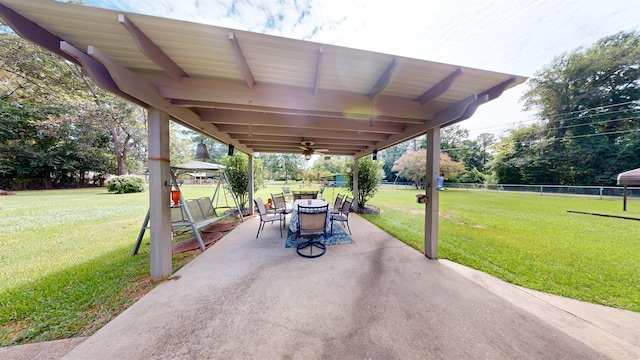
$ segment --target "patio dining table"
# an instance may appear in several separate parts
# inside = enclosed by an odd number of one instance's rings
[[[289,228],[293,233],[297,232],[299,226],[298,215],[298,207],[299,205],[311,207],[315,207],[324,206],[328,204],[326,201],[319,199],[302,199],[294,201],[292,209],[291,216],[289,223]],[[331,230],[331,223],[330,219],[331,215],[331,207],[328,207],[327,211],[327,215],[325,223],[325,229],[329,234]]]

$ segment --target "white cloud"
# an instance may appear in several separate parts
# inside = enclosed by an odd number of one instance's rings
[[[84,0],[90,5],[233,28],[411,57],[527,76],[531,76],[558,55],[582,47],[588,47],[600,38],[622,31],[640,30],[640,6],[636,0],[510,0],[399,0],[393,1],[347,0],[126,0]],[[532,115],[522,112],[518,99],[526,89],[525,84],[508,91],[499,98],[480,107],[473,118],[461,123],[465,128],[491,130],[500,124],[529,121]]]

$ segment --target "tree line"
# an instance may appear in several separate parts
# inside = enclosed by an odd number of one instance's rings
[[[581,48],[558,56],[528,81],[529,88],[522,100],[526,109],[537,111],[538,121],[530,125],[513,128],[502,139],[488,133],[469,140],[469,131],[456,125],[441,130],[440,172],[447,181],[485,183],[586,185],[614,185],[618,173],[640,167],[640,39],[638,32],[623,32],[602,39],[589,48]],[[104,91],[82,74],[79,67],[20,38],[5,27],[0,27],[0,190],[41,189],[102,185],[107,175],[145,174],[147,166],[146,110]],[[349,159],[342,157],[319,158],[311,167],[300,154],[257,154],[256,161],[263,172],[256,179],[324,181],[332,175],[344,173]],[[426,163],[426,139],[422,137],[379,151],[378,158],[385,181],[411,181],[419,187],[423,186]],[[195,144],[201,141],[208,145],[214,162],[234,162],[225,158],[226,147],[171,122],[171,161],[177,163],[192,160]]]

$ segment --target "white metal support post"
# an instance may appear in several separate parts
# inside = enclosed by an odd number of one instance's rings
[[[248,214],[252,216],[254,212],[253,197],[255,189],[254,188],[254,159],[253,155],[249,154],[248,157],[248,193],[249,197],[247,207],[248,205]]]
[[[149,108],[148,113],[149,175],[150,219],[150,267],[151,277],[155,280],[167,279],[172,273],[172,256],[171,239],[172,233],[170,204],[171,177],[169,147],[169,115],[155,108]]]
[[[354,211],[358,211],[358,205],[359,201],[358,196],[359,191],[359,187],[358,178],[359,180],[358,171],[358,158],[354,158],[354,162],[353,177],[352,181],[353,185],[353,194],[354,202],[353,207]]]
[[[440,176],[439,162],[440,154],[440,128],[438,127],[427,131],[426,185],[426,192],[427,200],[425,204],[425,255],[431,259],[438,259],[438,224],[439,202],[439,195],[436,189],[437,177]]]

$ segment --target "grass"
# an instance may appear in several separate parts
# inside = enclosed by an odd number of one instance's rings
[[[447,190],[440,193],[439,236],[439,257],[457,262],[493,275],[509,282],[529,288],[604,305],[640,312],[640,238],[640,222],[629,220],[568,213],[568,209],[640,217],[640,203],[631,201],[627,212],[623,212],[621,199],[600,199],[591,197],[539,195],[481,191]],[[415,198],[416,190],[396,190],[382,189],[370,203],[382,209],[381,215],[363,215],[367,219],[419,251],[424,252],[424,205],[417,204]]]
[[[137,300],[155,285],[149,278],[148,232],[137,257],[130,255],[148,207],[148,193],[116,195],[107,193],[103,188],[53,191],[26,191],[0,198],[0,218],[4,219],[0,232],[0,346],[90,335]],[[630,200],[627,213],[623,212],[621,200],[565,196],[548,196],[456,190],[440,191],[440,256],[489,273],[516,284],[574,298],[640,312],[640,260],[639,222],[569,213],[565,210],[589,211],[640,217],[640,203]],[[416,204],[415,195],[420,191],[383,188],[370,203],[382,209],[382,215],[364,215],[372,222],[422,252],[424,244],[424,205]],[[210,186],[182,186],[185,198],[211,197],[214,189]],[[173,267],[175,271],[198,255],[199,250],[173,255]],[[255,193],[266,201],[272,192],[281,192],[282,183],[271,183]],[[339,193],[346,194],[348,190],[327,188],[323,196],[330,201]],[[289,185],[292,190],[301,188],[299,183]]]
[[[138,256],[130,256],[148,207],[148,192],[116,195],[107,193],[104,188],[92,189],[17,192],[16,195],[0,197],[0,216],[3,220],[0,230],[0,346],[90,335],[124,310],[152,288],[153,284],[149,277],[149,262],[148,231]],[[173,255],[173,268],[178,269],[199,253],[189,252]],[[194,197],[211,196],[212,187],[193,187]]]

